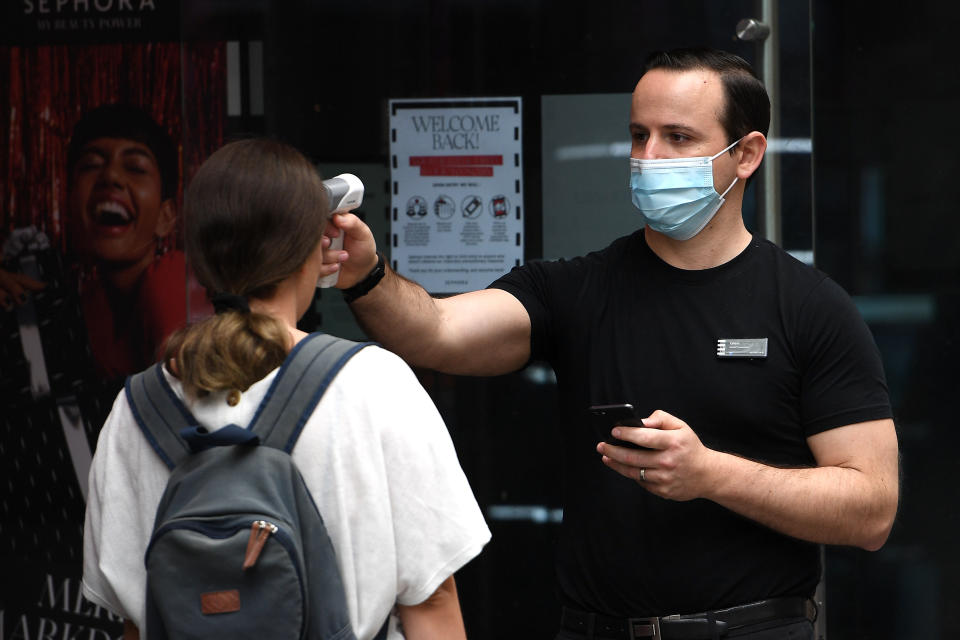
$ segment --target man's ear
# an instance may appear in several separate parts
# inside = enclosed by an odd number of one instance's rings
[[[177,215],[175,203],[173,198],[169,198],[161,203],[160,210],[155,233],[156,237],[161,239],[167,236],[175,227]]]
[[[744,136],[736,148],[741,152],[737,167],[737,177],[744,180],[752,175],[759,166],[764,155],[767,145],[766,137],[761,133],[757,131],[752,131]]]

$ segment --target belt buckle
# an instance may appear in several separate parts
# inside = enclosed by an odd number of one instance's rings
[[[660,617],[649,617],[647,618],[630,618],[627,620],[628,624],[628,636],[630,640],[635,640],[643,638],[649,638],[653,640],[661,640]]]

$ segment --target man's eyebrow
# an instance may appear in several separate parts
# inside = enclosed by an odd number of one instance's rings
[[[155,163],[157,163],[156,157],[150,149],[144,146],[138,144],[124,148],[121,153],[122,157],[137,156],[142,156],[150,160]],[[105,158],[110,155],[107,149],[95,143],[91,143],[84,146],[81,150],[80,155],[91,153]]]
[[[99,146],[94,144],[87,144],[81,148],[80,153],[77,155],[94,154],[103,157],[107,156],[106,150]]]
[[[153,153],[148,148],[140,146],[132,146],[125,149],[121,152],[124,157],[133,156],[142,156],[157,164],[157,161]]]
[[[668,123],[655,128],[671,131],[680,131],[689,133],[698,134],[699,130],[689,125],[681,123]],[[645,131],[651,129],[645,125],[634,122],[629,123],[629,129],[632,131],[640,130]]]
[[[673,123],[669,124],[665,124],[662,128],[672,131],[681,131],[691,133],[699,133],[698,129],[688,125],[681,123]]]

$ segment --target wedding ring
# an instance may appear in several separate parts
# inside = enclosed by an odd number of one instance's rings
[[[645,468],[640,468],[640,481],[644,481],[645,483]]]

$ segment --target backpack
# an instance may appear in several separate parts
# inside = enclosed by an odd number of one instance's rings
[[[133,414],[149,443],[172,472],[157,510],[153,531],[145,556],[147,580],[146,638],[152,640],[191,638],[354,640],[335,553],[321,516],[290,454],[303,428],[332,379],[347,360],[366,345],[315,332],[297,344],[284,361],[247,429],[231,423],[211,433],[199,425],[165,380],[160,363],[128,379],[124,388]],[[377,637],[386,637],[386,622]]]

